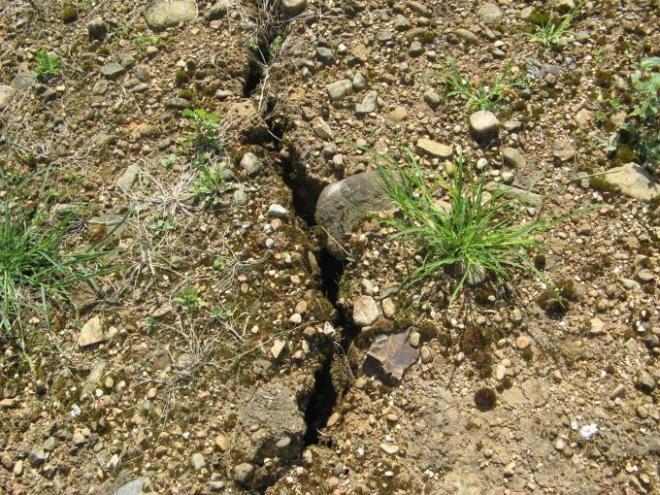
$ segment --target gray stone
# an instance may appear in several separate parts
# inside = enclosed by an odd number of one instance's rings
[[[502,12],[498,6],[492,3],[486,3],[478,10],[478,14],[484,24],[488,24],[487,25],[496,23],[501,20],[503,16]]]
[[[88,34],[89,38],[93,40],[101,40],[107,35],[108,29],[107,25],[104,21],[102,17],[98,16],[89,22],[87,26]]]
[[[229,0],[219,0],[212,5],[208,10],[206,14],[206,19],[210,21],[219,19],[225,16],[227,13],[231,4]]]
[[[317,116],[312,119],[311,124],[312,129],[317,136],[326,141],[330,141],[334,139],[334,134],[332,130],[325,120],[321,116]]]
[[[39,466],[43,464],[48,460],[48,454],[42,445],[31,450],[28,455],[28,459],[30,463],[34,466]]]
[[[10,86],[0,85],[0,111],[7,108],[11,102],[15,94],[15,89]]]
[[[358,91],[360,91],[366,87],[367,82],[365,77],[361,72],[357,72],[353,78],[352,83],[353,90]]]
[[[351,93],[353,88],[352,82],[348,79],[342,79],[329,84],[326,88],[328,94],[331,100],[337,101],[343,98]]]
[[[410,26],[410,22],[405,16],[401,14],[397,14],[395,17],[394,22],[394,26],[396,30],[403,31],[407,30]]]
[[[356,113],[360,115],[368,114],[376,111],[378,102],[378,93],[375,91],[369,91],[361,103],[356,105]]]
[[[543,203],[543,198],[542,196],[527,190],[508,185],[491,182],[486,185],[485,189],[490,192],[496,191],[498,190],[511,199],[516,199],[530,206],[539,206]]]
[[[187,100],[183,98],[179,97],[172,97],[166,102],[166,106],[169,108],[180,109],[185,109],[190,107],[190,102]]]
[[[143,487],[149,479],[145,477],[141,477],[127,483],[123,485],[116,491],[115,491],[114,495],[141,495],[143,492]]]
[[[556,140],[552,145],[552,152],[553,156],[562,162],[568,161],[572,159],[576,156],[576,151],[571,141],[567,139]]]
[[[206,462],[204,456],[200,453],[196,453],[194,454],[193,454],[190,461],[191,465],[195,470],[199,470],[205,467],[206,466]]]
[[[433,158],[448,159],[452,157],[453,153],[453,147],[450,145],[445,145],[427,138],[423,138],[418,140],[416,144],[417,150],[424,154]]]
[[[120,75],[124,73],[125,69],[121,64],[115,62],[111,62],[101,67],[100,72],[107,78],[112,80],[117,79]]]
[[[470,117],[470,129],[477,139],[482,140],[490,139],[496,136],[500,127],[500,123],[496,116],[492,112],[483,110],[473,113]]]
[[[353,301],[353,309],[352,313],[354,322],[357,326],[362,327],[371,325],[378,319],[380,312],[377,303],[371,296],[361,295]]]
[[[520,168],[525,166],[526,162],[525,158],[519,150],[515,148],[507,147],[502,150],[502,155],[503,163],[508,166],[515,168]]]
[[[325,187],[321,193],[317,202],[315,216],[317,223],[328,232],[326,246],[331,254],[337,259],[342,260],[347,258],[346,239],[357,225],[370,215],[390,208],[392,204],[384,189],[384,185],[378,171],[374,171],[354,175]]]
[[[634,163],[629,163],[620,167],[612,169],[602,176],[603,180],[612,187],[616,188],[622,193],[635,199],[644,201],[648,201],[660,195],[660,185],[655,177],[638,165]]]
[[[140,171],[140,167],[136,164],[130,164],[122,174],[116,181],[116,185],[118,189],[125,193],[129,191],[138,175]]]
[[[249,484],[251,480],[254,473],[254,465],[247,463],[242,463],[236,466],[235,466],[233,474],[234,480],[237,484],[245,486]]]
[[[656,387],[656,383],[654,377],[649,373],[643,370],[639,372],[639,373],[636,379],[636,383],[635,384],[638,389],[647,394],[651,394]]]
[[[194,20],[197,15],[196,5],[194,0],[156,0],[147,8],[144,14],[145,20],[148,26],[155,31],[159,31],[176,25]]]
[[[78,339],[78,345],[82,348],[103,342],[105,339],[101,324],[100,316],[95,316],[87,321],[80,331]]]
[[[434,110],[439,106],[442,100],[441,96],[433,90],[429,89],[424,93],[423,98],[426,103]]]
[[[290,17],[295,16],[300,14],[304,11],[307,6],[307,0],[281,0],[280,5],[283,13]]]
[[[36,83],[37,77],[34,72],[25,72],[17,74],[12,80],[11,83],[12,88],[19,90],[23,90],[28,89]]]
[[[287,209],[281,205],[277,204],[271,204],[268,209],[267,215],[271,218],[278,218],[283,219],[287,217],[288,213]]]
[[[241,159],[240,164],[243,173],[249,176],[254,176],[258,174],[261,169],[261,162],[257,155],[251,152],[246,152]]]
[[[559,12],[565,14],[570,12],[575,9],[576,6],[574,0],[554,0],[552,4],[553,8]]]
[[[420,56],[424,53],[424,49],[422,43],[416,40],[410,44],[410,45],[408,52],[411,56],[416,57]]]
[[[331,63],[334,59],[334,51],[330,48],[321,46],[317,48],[317,56],[320,61],[326,64]]]

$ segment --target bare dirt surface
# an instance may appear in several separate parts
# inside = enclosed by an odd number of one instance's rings
[[[658,393],[660,340],[657,164],[616,128],[632,111],[630,80],[644,57],[658,57],[657,1],[446,1],[219,0],[102,1],[4,0],[0,5],[0,202],[26,176],[29,184],[19,201],[45,205],[54,223],[63,211],[75,211],[77,220],[65,247],[75,251],[100,243],[107,251],[95,290],[76,286],[71,301],[35,306],[18,333],[0,333],[0,493],[17,494],[505,494],[658,494],[660,443]],[[543,235],[545,251],[534,255],[545,276],[559,287],[567,303],[561,307],[538,279],[519,273],[504,283],[487,277],[451,304],[452,274],[406,284],[424,254],[381,221],[397,213],[382,191],[376,167],[381,155],[400,159],[406,146],[416,153],[428,182],[453,173],[452,158],[462,152],[471,172],[520,196],[528,216],[563,215],[567,219]],[[480,130],[475,109],[447,93],[453,63],[474,88],[503,83],[502,100],[491,109],[498,123]],[[541,17],[567,15],[577,7],[570,31],[547,48],[527,37]],[[218,123],[198,130],[186,110],[202,109],[218,115]],[[60,68],[49,75],[37,69],[43,51],[57,57]]]

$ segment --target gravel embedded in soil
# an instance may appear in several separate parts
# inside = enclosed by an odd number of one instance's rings
[[[640,167],[622,146],[612,154],[601,145],[620,111],[607,106],[615,96],[628,104],[625,84],[643,56],[657,56],[660,33],[653,21],[653,2],[584,2],[559,48],[544,48],[525,36],[535,15],[571,12],[575,2],[385,1],[326,2],[315,0],[273,2],[227,1],[134,2],[114,0],[70,6],[50,0],[0,5],[0,169],[21,176],[47,167],[52,215],[75,209],[79,219],[66,248],[81,248],[107,236],[112,271],[98,277],[103,296],[77,287],[71,304],[52,305],[48,320],[40,313],[27,315],[27,355],[15,341],[0,336],[0,493],[252,493],[289,494],[526,493],[653,493],[658,489],[660,344],[657,187],[653,166]],[[504,285],[489,280],[468,290],[472,305],[447,304],[452,276],[437,276],[413,285],[405,284],[424,254],[381,221],[394,213],[373,179],[378,155],[400,158],[409,147],[430,183],[453,174],[451,158],[461,151],[472,171],[526,204],[528,218],[586,210],[544,234],[543,274],[560,287],[569,305],[558,306],[540,281],[517,274]],[[447,94],[448,56],[475,87],[491,84],[503,73],[510,73],[501,105],[482,112]],[[185,108],[216,112],[220,119],[205,157],[190,147],[196,133]],[[41,49],[59,56],[61,69],[55,76],[36,76],[36,55]],[[220,175],[214,192],[198,188],[206,166]],[[380,372],[372,373],[366,363],[377,358]],[[27,201],[33,201],[42,178],[37,179]]]

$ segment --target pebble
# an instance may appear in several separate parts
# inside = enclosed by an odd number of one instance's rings
[[[254,465],[247,463],[242,463],[235,466],[233,473],[234,481],[240,484],[247,484],[251,479],[253,475],[254,471]]]
[[[362,327],[370,325],[375,322],[379,315],[379,310],[376,302],[371,296],[361,295],[353,302],[353,320],[356,325]]]
[[[258,174],[261,169],[261,162],[257,155],[251,152],[248,152],[243,155],[240,162],[240,166],[242,170],[246,175],[250,176],[254,176]]]
[[[520,336],[516,338],[516,345],[518,349],[523,350],[529,347],[530,345],[530,340],[528,337],[524,336]]]
[[[591,335],[599,335],[603,333],[605,329],[605,323],[599,318],[595,317],[590,320],[589,327],[589,331]]]
[[[206,466],[206,462],[204,456],[200,453],[196,453],[194,454],[193,454],[190,461],[192,466],[195,470],[199,470],[205,467]]]
[[[340,100],[352,92],[353,86],[351,80],[343,79],[329,84],[326,88],[328,95],[332,101],[336,101]]]
[[[566,443],[564,439],[562,438],[558,438],[555,443],[554,446],[555,449],[560,452],[564,451],[566,447]]]
[[[79,333],[78,342],[79,347],[84,348],[104,341],[105,337],[102,329],[100,317],[96,316],[87,321],[83,326]]]
[[[123,66],[115,62],[111,62],[101,67],[100,71],[102,75],[111,80],[117,79],[120,75],[124,73],[125,69]]]
[[[387,454],[389,455],[393,455],[397,453],[399,449],[396,445],[394,445],[386,443],[381,443],[380,446],[381,450],[382,450]]]
[[[650,395],[656,387],[656,383],[654,378],[651,374],[644,370],[643,370],[638,373],[636,380],[636,387],[643,392]]]
[[[425,346],[423,346],[420,351],[420,355],[422,363],[427,364],[433,362],[433,356],[429,348]]]
[[[394,301],[390,298],[384,298],[381,303],[383,314],[386,318],[393,319],[396,315],[396,307]]]
[[[329,141],[334,140],[334,134],[332,130],[325,120],[321,116],[317,116],[312,119],[311,124],[312,129],[317,136],[324,140]]]
[[[278,204],[271,204],[268,209],[267,213],[270,218],[276,218],[285,219],[288,214],[288,210],[284,207]]]
[[[473,113],[470,117],[470,129],[477,139],[482,140],[490,139],[496,135],[500,127],[500,123],[496,116],[492,112],[483,110]]]
[[[304,11],[307,6],[307,0],[281,0],[280,5],[283,13],[290,17],[295,16],[300,14]]]
[[[554,142],[552,146],[552,152],[553,156],[562,162],[568,161],[572,159],[576,156],[576,151],[571,141],[567,139],[562,139]]]
[[[519,150],[511,147],[507,147],[502,150],[502,159],[504,164],[511,167],[516,168],[520,168],[525,166],[526,162],[525,158]]]
[[[450,145],[446,145],[430,139],[424,138],[420,138],[416,144],[417,150],[428,156],[433,158],[448,159],[452,157],[453,153],[453,147]]]
[[[429,89],[424,93],[423,98],[426,103],[434,110],[439,106],[442,101],[441,96],[433,90]]]

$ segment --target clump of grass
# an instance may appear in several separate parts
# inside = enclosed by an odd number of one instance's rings
[[[485,85],[477,87],[473,86],[468,75],[462,74],[458,68],[456,63],[453,59],[449,59],[448,62],[450,73],[443,78],[444,83],[448,88],[447,97],[455,97],[463,99],[468,110],[475,108],[482,110],[490,110],[499,108],[505,101],[507,84],[515,85],[510,76],[510,66],[507,66],[502,73],[497,76],[493,82],[492,86]]]
[[[660,57],[651,57],[642,60],[638,70],[631,76],[633,108],[623,126],[625,130],[634,135],[637,141],[636,146],[639,155],[648,163],[657,163],[660,159],[660,120],[658,116],[660,112]]]
[[[50,304],[70,302],[71,289],[85,284],[97,293],[96,278],[99,274],[98,265],[105,253],[101,247],[100,241],[82,250],[73,251],[68,248],[69,236],[79,223],[74,211],[65,212],[60,218],[53,218],[49,201],[43,199],[46,180],[35,203],[26,200],[28,193],[21,195],[16,192],[25,192],[28,181],[13,185],[3,174],[0,178],[1,190],[15,192],[0,198],[0,334],[13,341],[18,341],[24,349],[23,329],[30,316],[47,315]]]
[[[552,228],[559,220],[538,218],[524,222],[524,208],[515,200],[506,198],[504,192],[497,190],[490,193],[485,190],[484,180],[472,181],[467,180],[463,158],[460,152],[455,161],[455,170],[452,178],[445,185],[449,199],[449,208],[440,204],[423,177],[416,158],[411,151],[405,150],[406,168],[395,162],[398,168],[396,172],[381,164],[379,168],[386,193],[400,210],[400,214],[387,222],[396,229],[395,237],[403,237],[413,240],[424,250],[423,264],[409,277],[412,283],[432,277],[442,270],[452,272],[457,280],[450,297],[450,302],[455,300],[467,284],[476,285],[489,276],[501,281],[510,279],[513,271],[519,271],[530,274],[547,283],[546,279],[533,262],[529,253],[541,247],[536,236]]]
[[[60,72],[60,62],[59,57],[55,54],[50,53],[44,50],[41,50],[36,53],[36,73],[37,77],[44,78],[55,76]]]
[[[560,41],[563,37],[576,35],[576,33],[570,29],[572,23],[576,16],[580,6],[579,4],[577,7],[560,21],[551,16],[545,21],[535,25],[533,32],[524,33],[527,38],[542,45],[544,48],[556,48],[560,46]]]

